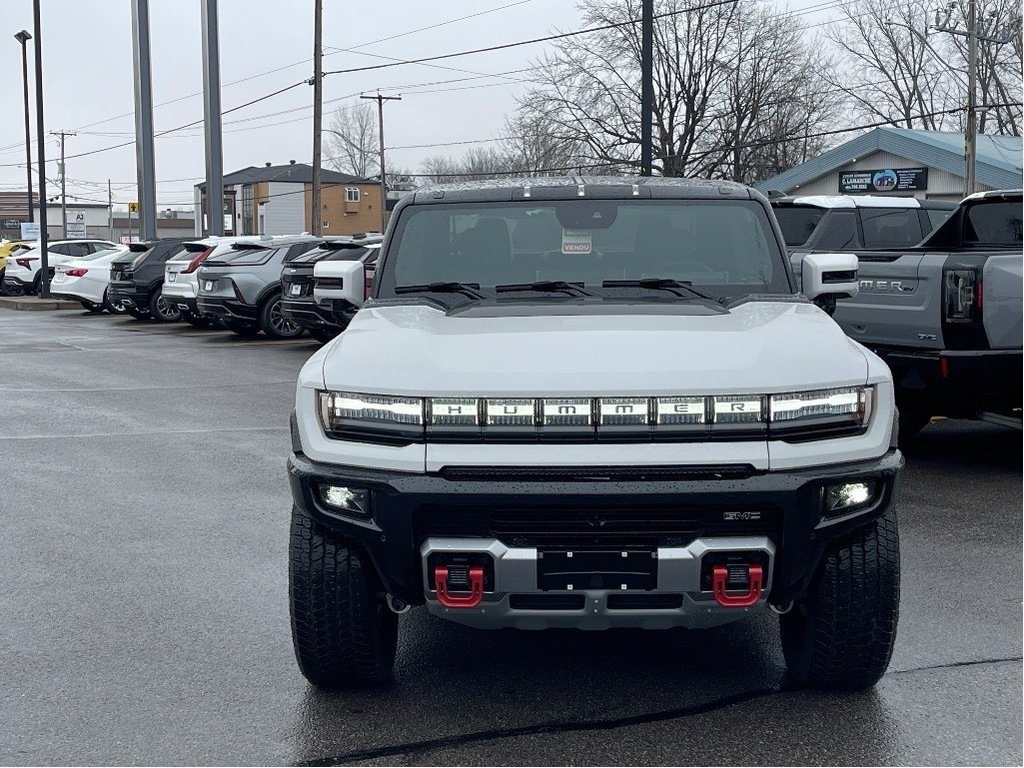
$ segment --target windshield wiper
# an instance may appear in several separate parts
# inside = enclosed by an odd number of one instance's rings
[[[692,287],[692,283],[669,278],[644,278],[636,280],[607,280],[602,283],[602,287],[637,287],[658,290],[668,290],[679,296],[686,296],[680,290],[685,290],[690,295],[715,302],[720,304],[720,299],[704,293]]]
[[[419,293],[423,292],[444,293],[459,293],[474,299],[486,299],[486,295],[479,291],[479,284],[474,284],[458,282],[432,282],[430,283],[403,285],[394,287],[395,294]]]
[[[527,283],[505,284],[496,286],[495,291],[499,293],[522,291],[549,292],[559,292],[577,296],[591,296],[592,294],[579,285],[565,281],[545,280]]]

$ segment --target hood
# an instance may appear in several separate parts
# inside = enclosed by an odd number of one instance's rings
[[[418,305],[368,307],[361,310],[324,356],[324,383],[328,389],[373,393],[433,396],[454,395],[499,396],[641,396],[681,394],[768,393],[865,384],[869,365],[864,352],[829,316],[810,303],[747,302],[719,315],[652,314],[550,315],[484,317],[446,313],[433,307]]]

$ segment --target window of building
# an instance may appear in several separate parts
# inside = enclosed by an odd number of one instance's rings
[[[358,203],[360,200],[360,190],[354,187],[350,187],[345,189],[345,198],[346,202],[351,203]]]

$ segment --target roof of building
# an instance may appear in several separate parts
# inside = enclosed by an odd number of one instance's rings
[[[901,156],[925,166],[964,177],[964,133],[930,131],[884,126],[859,136],[785,172],[754,185],[757,190],[790,192],[806,184],[873,152],[880,151]],[[1022,175],[1022,137],[978,135],[977,183],[996,189],[1020,187]]]
[[[225,186],[254,183],[269,182],[300,183],[312,183],[312,176],[313,170],[310,164],[290,163],[285,165],[276,165],[252,166],[224,175],[223,182]],[[326,169],[321,169],[321,181],[326,184],[354,184],[369,183],[366,179]],[[205,182],[195,185],[199,188],[205,188]]]

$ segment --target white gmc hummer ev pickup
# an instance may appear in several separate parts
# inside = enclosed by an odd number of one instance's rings
[[[389,678],[396,650],[398,616],[416,604],[448,620],[482,628],[704,628],[746,618],[770,607],[779,613],[784,658],[795,682],[850,689],[872,686],[886,670],[895,637],[899,594],[899,553],[894,498],[903,459],[896,446],[894,394],[889,369],[814,304],[857,293],[856,257],[842,254],[808,254],[797,285],[767,198],[733,183],[643,178],[545,178],[417,190],[396,206],[367,300],[361,261],[325,261],[315,266],[315,301],[344,314],[361,307],[345,332],[310,358],[299,376],[292,427],[290,597],[294,646],[302,673],[320,688],[379,683]]]

